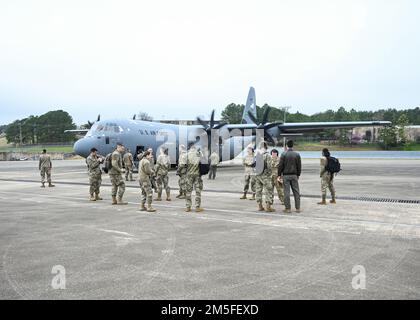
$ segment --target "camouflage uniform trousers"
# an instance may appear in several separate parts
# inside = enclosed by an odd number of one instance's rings
[[[101,184],[102,180],[100,173],[99,175],[90,175],[89,178],[90,190],[90,194],[93,195],[95,193],[99,195],[100,191]]]
[[[192,192],[194,188],[195,190],[195,204],[196,208],[201,207],[201,193],[203,189],[203,183],[202,179],[200,175],[187,175],[186,178],[186,204],[187,208],[191,208],[192,204]]]
[[[47,182],[50,183],[51,183],[51,168],[43,167],[42,167],[40,171],[41,178],[41,182],[44,183],[45,183],[45,176],[47,176]]]
[[[248,192],[248,191],[251,186],[251,190],[254,194],[256,191],[256,183],[255,175],[247,174],[246,173],[244,180],[244,192]]]
[[[132,181],[133,179],[133,167],[131,166],[126,166],[125,173],[125,179],[128,180]]]
[[[167,175],[157,175],[156,181],[157,185],[157,192],[160,196],[162,193],[163,189],[165,189],[167,195],[171,194],[170,193],[169,180],[169,176]]]
[[[147,203],[147,205],[151,205],[152,203],[153,192],[152,187],[150,180],[145,180],[147,181],[140,181],[141,195],[141,204],[144,205]]]
[[[109,174],[112,186],[112,189],[111,194],[113,197],[117,196],[117,192],[120,198],[122,198],[125,192],[125,183],[121,174],[115,175],[113,175]]]
[[[257,175],[256,177],[255,175],[256,185],[256,197],[257,203],[261,203],[262,205],[263,200],[263,196],[264,198],[265,202],[268,206],[273,204],[273,197],[274,199],[273,190],[274,188],[272,180],[271,175]]]
[[[326,196],[327,187],[329,189],[332,197],[335,198],[335,190],[333,182],[333,178],[334,176],[327,172],[323,174],[321,178],[321,192],[323,197],[327,197]]]
[[[185,174],[180,174],[179,177],[178,182],[179,186],[179,190],[180,194],[186,193],[187,185],[187,175]]]
[[[275,188],[277,192],[278,197],[281,203],[284,204],[284,193],[283,184],[278,181],[277,178],[278,178],[277,175],[273,175],[272,177],[272,181],[273,185]],[[274,191],[273,193],[273,203],[274,201]]]

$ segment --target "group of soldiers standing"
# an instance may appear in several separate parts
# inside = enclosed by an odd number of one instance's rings
[[[299,154],[293,150],[293,141],[289,140],[287,144],[287,150],[279,156],[278,150],[274,149],[269,153],[267,144],[263,141],[256,152],[250,145],[247,149],[247,155],[243,158],[244,174],[244,186],[242,200],[247,199],[247,194],[251,191],[251,200],[256,200],[259,211],[274,212],[273,208],[275,191],[281,204],[285,206],[284,213],[291,213],[290,189],[294,196],[296,212],[301,212],[300,203],[299,178],[301,174],[301,159]],[[86,162],[88,168],[90,200],[95,201],[101,200],[100,191],[102,180],[102,172],[101,165],[105,166],[105,170],[109,175],[112,186],[111,196],[113,205],[124,205],[128,203],[122,200],[125,192],[124,172],[126,181],[133,181],[134,160],[130,150],[126,151],[124,146],[118,142],[115,150],[106,157],[99,155],[96,148],[92,148]],[[169,172],[171,168],[171,162],[167,148],[162,147],[155,163],[153,149],[150,148],[138,155],[139,165],[138,169],[141,194],[140,211],[156,212],[152,205],[153,199],[153,189],[158,194],[154,201],[162,201],[163,190],[166,194],[166,201],[171,201],[171,189],[169,185]],[[187,150],[184,145],[180,145],[177,171],[179,188],[177,199],[185,199],[186,212],[191,212],[193,204],[192,194],[195,190],[195,212],[201,212],[205,210],[201,207],[201,195],[203,188],[203,182],[201,168],[204,157],[203,153],[192,142]],[[336,204],[336,194],[334,186],[334,173],[328,170],[329,159],[336,159],[331,157],[330,152],[325,147],[320,160],[321,200],[318,205],[326,205],[326,192],[329,188],[332,198],[329,203]],[[52,165],[50,157],[44,149],[39,159],[39,168],[41,176],[41,187],[45,187],[45,175],[50,188],[54,186],[51,181],[51,171]],[[215,179],[219,157],[216,153],[212,153],[209,158],[209,179]]]
[[[133,176],[134,161],[130,149],[126,151],[124,146],[118,143],[116,148],[112,154],[106,158],[97,154],[97,150],[92,147],[91,152],[86,161],[88,167],[90,188],[90,201],[103,200],[100,196],[100,187],[102,179],[102,172],[100,168],[102,163],[108,170],[112,186],[111,196],[113,205],[124,205],[128,203],[122,199],[125,192],[125,183],[123,178],[124,170],[126,181],[134,181]],[[171,163],[167,148],[162,147],[155,163],[153,149],[150,148],[138,155],[139,164],[138,170],[141,193],[140,211],[156,212],[152,205],[152,201],[162,201],[162,195],[165,190],[166,196],[166,201],[171,201],[171,190],[169,186],[169,172],[171,168]],[[196,149],[195,145],[191,144],[187,153],[184,145],[180,147],[179,161],[177,174],[179,175],[179,192],[178,199],[185,199],[186,203],[186,212],[191,212],[192,208],[192,193],[195,189],[195,211],[200,212],[205,211],[201,207],[201,192],[203,188],[203,181],[200,172],[200,165],[203,159],[203,155],[201,151]],[[153,200],[153,189],[157,193],[157,197]]]
[[[296,212],[301,212],[300,201],[299,178],[301,174],[301,159],[299,153],[293,150],[294,141],[290,140],[287,143],[287,149],[279,156],[279,151],[273,148],[269,154],[267,150],[268,146],[265,142],[261,143],[257,152],[250,145],[247,149],[247,155],[243,158],[244,174],[244,191],[243,195],[240,199],[247,199],[247,194],[251,188],[252,196],[249,200],[256,200],[258,205],[258,211],[274,212],[273,204],[274,204],[275,191],[281,204],[285,206],[284,213],[291,213],[290,190],[292,191],[294,198]],[[326,205],[326,190],[329,189],[332,197],[329,203],[336,204],[336,196],[333,182],[334,178],[334,173],[328,170],[329,159],[332,158],[329,151],[325,148],[322,152],[322,156],[320,160],[320,172],[322,201],[317,203],[320,205]],[[262,203],[265,202],[265,207]]]

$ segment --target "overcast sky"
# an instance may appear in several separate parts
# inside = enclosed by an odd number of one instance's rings
[[[293,110],[309,114],[341,106],[372,110],[385,107],[408,108],[420,106],[420,0],[283,0],[263,1],[196,0],[110,1],[98,0],[80,1],[40,0],[34,1],[0,0],[0,125],[16,119],[61,108],[69,112],[78,124],[95,119],[99,112],[103,118],[118,117],[130,117],[139,111],[147,112],[156,119],[165,118],[188,119],[200,115],[208,115],[214,107],[219,113],[229,102],[244,103],[250,86],[255,86],[258,105],[268,103],[275,106],[292,105]]]

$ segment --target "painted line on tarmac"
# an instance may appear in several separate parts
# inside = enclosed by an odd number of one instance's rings
[[[124,235],[129,237],[133,237],[135,236],[131,234],[126,232],[116,230],[102,229],[98,229],[100,228],[96,229],[97,230],[109,233],[113,233],[121,235]]]

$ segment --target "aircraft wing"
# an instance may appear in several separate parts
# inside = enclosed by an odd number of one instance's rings
[[[88,134],[86,133],[90,130],[88,129],[73,129],[71,130],[65,130],[64,133],[68,133],[83,134]]]
[[[278,127],[281,132],[288,133],[310,132],[321,131],[327,129],[336,129],[360,127],[385,126],[391,125],[391,122],[387,121],[352,121],[350,122],[314,122],[292,123],[288,123],[279,125]]]

